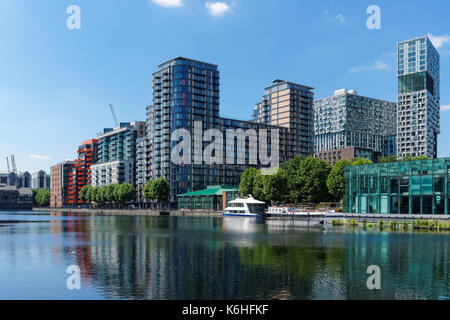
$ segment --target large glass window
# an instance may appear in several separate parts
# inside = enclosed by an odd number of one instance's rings
[[[390,193],[393,194],[398,194],[399,192],[399,179],[397,178],[391,178],[390,181]]]
[[[416,73],[407,75],[400,76],[398,82],[399,80],[399,93],[405,93],[410,92],[421,91],[426,89],[432,94],[434,94],[434,82],[432,78],[425,72]]]
[[[391,210],[390,210],[392,214],[397,214],[399,211],[399,197],[391,197],[390,202],[390,206]]]
[[[385,194],[389,193],[389,178],[387,177],[380,177],[380,192],[383,194]]]
[[[413,196],[412,199],[412,214],[421,214],[421,197],[419,196]]]
[[[431,175],[423,175],[421,179],[421,191],[423,195],[431,195],[433,192],[433,179]]]
[[[369,197],[368,200],[368,213],[378,213],[378,198],[376,197]]]
[[[410,194],[413,195],[420,195],[421,191],[421,181],[420,176],[412,176],[410,180]]]
[[[400,214],[409,214],[409,197],[403,196],[402,198],[401,196],[400,210]]]
[[[391,213],[389,211],[389,197],[387,196],[383,196],[381,197],[380,206],[380,213],[385,214]]]
[[[370,188],[369,193],[374,194],[378,193],[378,177],[374,176],[370,176],[369,180],[369,184]]]
[[[433,212],[433,200],[432,196],[426,196],[422,197],[422,214],[430,214],[430,216]]]
[[[435,176],[433,177],[434,191],[436,193],[443,193],[444,191],[444,180],[445,180],[443,176]]]
[[[409,178],[405,177],[402,177],[400,180],[400,193],[404,195],[408,195],[409,193],[409,182],[410,184]]]

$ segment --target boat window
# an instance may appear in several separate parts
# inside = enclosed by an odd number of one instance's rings
[[[265,204],[248,204],[248,208],[251,214],[252,213],[264,213],[265,208]]]

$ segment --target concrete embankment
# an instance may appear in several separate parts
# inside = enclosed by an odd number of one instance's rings
[[[33,211],[42,212],[48,211],[51,212],[78,213],[90,215],[111,216],[161,216],[165,215],[176,216],[182,216],[205,217],[221,217],[223,213],[219,212],[208,212],[190,211],[168,210],[137,210],[115,209],[89,209],[67,208],[62,209],[46,208],[34,208]]]

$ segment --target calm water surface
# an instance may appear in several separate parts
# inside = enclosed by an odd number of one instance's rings
[[[421,233],[398,233],[330,228],[326,231],[301,229],[286,223],[256,224],[251,220],[235,218],[153,217],[91,217],[78,214],[49,214],[0,212],[0,299],[448,299],[450,284],[450,234]],[[68,275],[65,270],[71,265],[79,265],[82,275],[81,290],[68,290],[66,286]],[[381,290],[373,291],[367,289],[367,268],[370,264],[381,267]]]

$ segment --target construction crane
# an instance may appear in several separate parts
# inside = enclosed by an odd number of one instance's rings
[[[110,104],[109,106],[111,110],[116,126],[117,127],[119,127],[119,122],[118,122],[116,114],[112,105]]]
[[[7,157],[6,156],[7,164],[7,168],[9,174],[11,171],[9,162],[9,158]]]
[[[17,171],[15,159],[14,155],[11,155],[11,159],[12,167],[13,172],[17,174]]]

